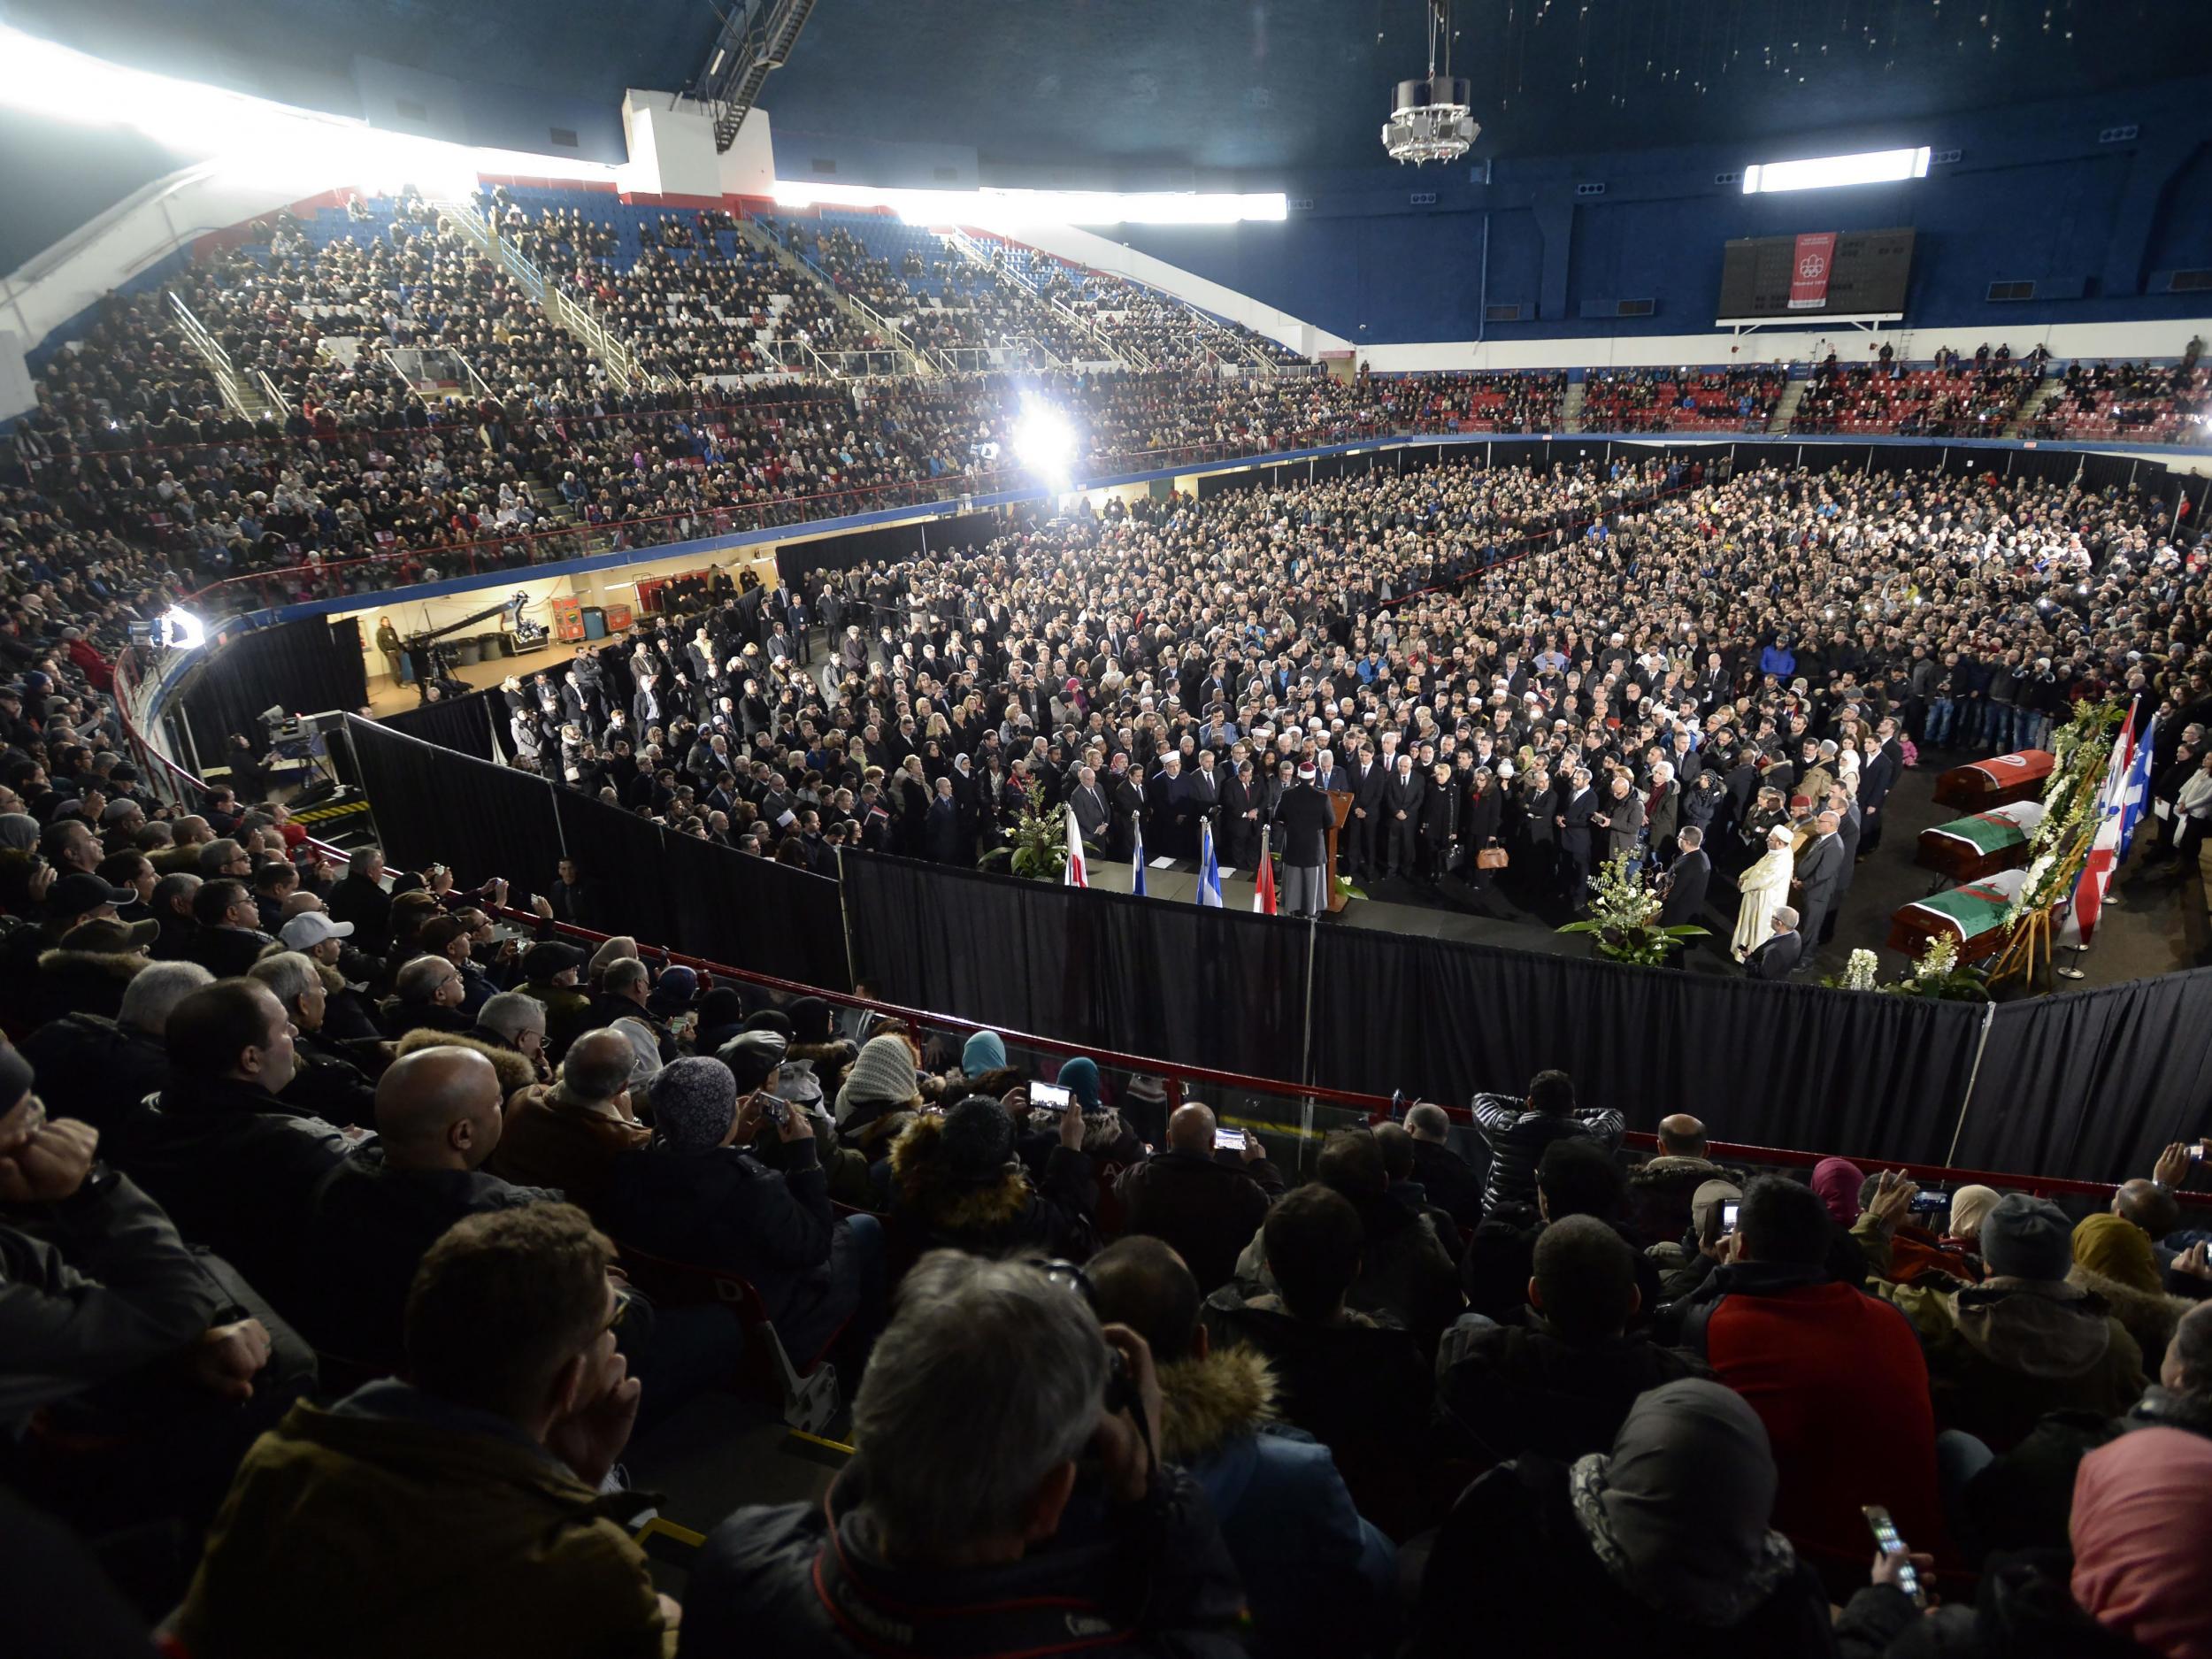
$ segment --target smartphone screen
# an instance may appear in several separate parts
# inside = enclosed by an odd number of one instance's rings
[[[1069,1089],[1055,1084],[1033,1083],[1029,1086],[1028,1096],[1032,1110],[1057,1115],[1064,1112],[1070,1105],[1071,1097]]]
[[[1246,1132],[1236,1129],[1217,1127],[1214,1138],[1214,1147],[1216,1150],[1232,1150],[1240,1152],[1245,1149],[1248,1140]]]
[[[1740,1200],[1724,1200],[1722,1205],[1722,1230],[1724,1234],[1732,1233],[1737,1230],[1740,1204]]]
[[[1922,1192],[1916,1194],[1910,1202],[1909,1209],[1914,1212],[1925,1214],[1939,1212],[1948,1208],[1949,1195],[1939,1192]]]
[[[1901,1556],[1908,1554],[1908,1548],[1886,1509],[1880,1506],[1865,1506],[1863,1510],[1880,1551],[1886,1555]],[[1915,1570],[1908,1561],[1901,1568],[1896,1581],[1898,1587],[1917,1605],[1924,1605],[1924,1596]]]

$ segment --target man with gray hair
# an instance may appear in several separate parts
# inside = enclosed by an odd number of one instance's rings
[[[865,1655],[973,1655],[1058,1649],[1073,1639],[1102,1659],[1239,1655],[1242,1594],[1211,1512],[1187,1472],[1159,1462],[1160,1392],[1148,1344],[1127,1326],[1098,1325],[1080,1272],[1062,1264],[995,1262],[944,1250],[926,1255],[905,1279],[897,1313],[879,1341],[852,1411],[856,1454],[821,1502],[740,1509],[711,1535],[688,1579],[684,1642],[705,1653],[757,1647],[792,1659],[857,1659]]]
[[[545,1005],[522,991],[506,991],[495,994],[485,1002],[467,1035],[480,1043],[513,1051],[528,1061],[539,1081],[549,1081],[550,1071],[544,1047],[549,1023]]]
[[[301,951],[278,950],[261,956],[248,971],[248,976],[265,986],[283,1004],[296,1031],[295,1048],[297,1067],[292,1079],[277,1096],[285,1104],[341,1125],[367,1125],[373,1121],[375,1083],[348,1053],[323,1036],[328,998],[325,971]]]
[[[1451,1119],[1443,1106],[1422,1101],[1409,1108],[1403,1122],[1413,1143],[1414,1179],[1422,1185],[1429,1203],[1447,1210],[1460,1227],[1471,1229],[1479,1225],[1484,1210],[1484,1181],[1466,1159],[1450,1145]]]
[[[44,1092],[68,1105],[68,1116],[89,1123],[104,1135],[112,1134],[136,1102],[160,1088],[169,1064],[164,1038],[170,1013],[186,995],[213,980],[208,969],[189,962],[164,962],[141,968],[125,988],[117,1017],[112,1020],[88,1013],[70,1013],[38,1026],[21,1045],[23,1054],[37,1071]]]
[[[1804,955],[1804,941],[1799,932],[1799,913],[1793,906],[1780,905],[1773,910],[1770,922],[1771,936],[1750,952],[1744,961],[1747,978],[1778,981],[1786,979]]]

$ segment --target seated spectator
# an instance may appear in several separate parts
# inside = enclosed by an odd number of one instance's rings
[[[190,962],[165,962],[149,964],[131,978],[114,1020],[92,1014],[68,1014],[43,1024],[25,1041],[22,1050],[56,1098],[70,1102],[73,1116],[111,1135],[138,1102],[162,1086],[169,1062],[163,1037],[171,1014],[184,996],[212,981],[206,970]]]
[[[163,874],[157,881],[147,906],[161,931],[149,951],[155,961],[186,960],[197,926],[194,918],[198,891],[204,883],[196,872],[183,872]]]
[[[2190,1300],[2169,1294],[2151,1235],[2134,1221],[2116,1213],[2087,1217],[2076,1225],[2072,1236],[2073,1265],[2067,1276],[2070,1283],[2101,1300],[2134,1340],[2146,1362],[2164,1353],[2181,1317],[2193,1305]]]
[[[1449,1453],[1484,1464],[1506,1461],[1530,1450],[1563,1463],[1610,1446],[1637,1394],[1683,1378],[1710,1375],[1701,1360],[1678,1349],[1662,1348],[1627,1329],[1640,1303],[1635,1272],[1637,1254],[1613,1226],[1591,1215],[1574,1215],[1550,1222],[1537,1238],[1526,1294],[1529,1306],[1517,1321],[1502,1325],[1471,1313],[1447,1333],[1439,1351],[1434,1424]]]
[[[277,935],[287,949],[306,956],[323,975],[326,993],[322,1040],[332,1044],[380,1043],[385,1039],[375,1003],[364,988],[369,979],[381,975],[382,964],[349,949],[352,925],[334,922],[318,909],[295,910]],[[303,901],[313,905],[320,902],[309,894]],[[302,895],[296,895],[293,902],[302,902]]]
[[[426,1031],[412,1032],[397,1045],[402,1055],[425,1048],[452,1044],[481,1051],[498,1071],[504,1098],[534,1082],[550,1081],[550,1071],[544,1051],[549,1017],[544,1004],[523,991],[500,992],[487,1000],[476,1017],[476,1023],[465,1033],[445,1033]]]
[[[563,1199],[557,1190],[514,1186],[483,1171],[503,1128],[501,1078],[488,1056],[445,1039],[442,1046],[419,1048],[395,1061],[376,1085],[373,1110],[379,1141],[334,1168],[316,1189],[303,1246],[311,1292],[299,1299],[297,1321],[319,1350],[373,1367],[396,1369],[403,1362],[403,1318],[408,1291],[427,1250],[453,1224],[468,1215]]]
[[[1466,1490],[1439,1534],[1421,1579],[1410,1655],[1460,1655],[1478,1631],[1484,1648],[1537,1659],[1578,1659],[1610,1653],[1687,1659],[1724,1650],[1778,1659],[1832,1654],[1827,1600],[1818,1579],[1770,1522],[1789,1478],[1772,1453],[1760,1417],[1735,1393],[1708,1379],[1680,1379],[1638,1397],[1609,1449],[1566,1463],[1531,1453],[1491,1471]]]
[[[2082,1409],[2108,1418],[2124,1410],[2143,1391],[2142,1351],[2101,1299],[2066,1282],[2073,1265],[2065,1217],[2053,1203],[2016,1194],[2004,1198],[1984,1222],[1979,1233],[1990,1277],[1980,1286],[1947,1288],[1950,1280],[1904,1286],[1887,1282],[1888,1233],[1913,1190],[1902,1177],[1887,1177],[1855,1231],[1877,1279],[1869,1287],[1906,1312],[1922,1339],[1938,1422],[2001,1452],[2017,1443],[2047,1410]]]
[[[1959,1187],[1952,1194],[1945,1225],[1944,1242],[1979,1258],[1979,1230],[1990,1213],[2001,1200],[2002,1194],[1989,1187],[1971,1184]]]
[[[517,1185],[554,1187],[589,1210],[603,1201],[615,1161],[626,1154],[643,1149],[650,1141],[650,1131],[637,1120],[626,1094],[634,1054],[624,1036],[604,1031],[588,1033],[572,1046],[551,1084],[533,1084],[513,1094],[507,1102],[503,1128],[491,1158],[491,1172]]]
[[[1429,1218],[1389,1197],[1379,1146],[1371,1132],[1357,1129],[1332,1132],[1315,1165],[1316,1179],[1350,1200],[1361,1218],[1361,1269],[1347,1297],[1349,1308],[1413,1333],[1427,1351],[1462,1309],[1457,1271]],[[1264,1294],[1276,1289],[1268,1270],[1263,1225],[1237,1260],[1235,1279],[1248,1295]]]
[[[641,1390],[616,1349],[612,1248],[575,1207],[544,1203],[465,1217],[430,1248],[405,1301],[406,1380],[373,1381],[332,1408],[300,1405],[247,1456],[173,1627],[185,1652],[207,1655],[470,1655],[501,1652],[588,1656],[670,1653],[677,1608],[655,1593],[644,1557],[622,1525],[639,1501],[603,1488],[629,1436]]]
[[[1548,1224],[1572,1216],[1593,1216],[1614,1229],[1631,1248],[1632,1268],[1642,1308],[1655,1308],[1662,1290],[1657,1263],[1634,1247],[1634,1238],[1625,1224],[1628,1180],[1618,1162],[1593,1140],[1578,1136],[1554,1141],[1544,1151],[1538,1170],[1538,1225],[1527,1228],[1515,1225],[1510,1207],[1478,1228],[1463,1257],[1458,1275],[1474,1311],[1500,1323],[1515,1323],[1528,1305],[1526,1294],[1537,1243]]]
[[[1855,1595],[1834,1633],[1844,1659],[2029,1659],[2037,1655],[2066,1655],[2068,1659],[2197,1659],[2212,1651],[2212,1600],[2204,1594],[2204,1540],[2212,1535],[2212,1440],[2169,1426],[2124,1435],[2082,1458],[2072,1491],[2067,1549],[2029,1550],[1992,1558],[1982,1575],[1973,1603],[1949,1602],[1926,1614],[1891,1584],[1878,1584]]]
[[[902,1034],[886,1033],[870,1039],[860,1049],[846,1080],[834,1097],[834,1113],[840,1143],[864,1153],[873,1164],[889,1155],[893,1144],[910,1121],[909,1114],[921,1104],[914,1052]]]
[[[772,1093],[783,1044],[772,1033],[755,1033],[732,1065],[706,1056],[680,1058],[657,1073],[649,1091],[654,1130],[650,1148],[614,1161],[603,1205],[609,1228],[626,1246],[672,1261],[735,1274],[752,1283],[794,1362],[804,1367],[856,1316],[864,1331],[878,1324],[882,1279],[880,1227],[872,1217],[840,1217],[831,1208],[809,1116],[781,1102]],[[749,1150],[764,1133],[782,1143],[782,1167],[771,1170]]]
[[[197,963],[219,979],[243,976],[272,939],[258,930],[259,911],[244,883],[227,878],[204,880],[193,898],[195,928],[185,958]]]
[[[1678,1244],[1654,1246],[1647,1254],[1661,1271],[1660,1294],[1663,1305],[1673,1304],[1689,1296],[1730,1256],[1733,1244],[1724,1221],[1724,1204],[1742,1199],[1741,1188],[1726,1181],[1714,1180],[1701,1184],[1693,1197],[1690,1230]]]
[[[1359,1209],[1330,1185],[1317,1180],[1285,1195],[1271,1207],[1261,1234],[1270,1288],[1248,1295],[1234,1282],[1207,1299],[1202,1313],[1211,1347],[1249,1346],[1266,1357],[1278,1381],[1279,1415],[1330,1447],[1362,1513],[1402,1541],[1428,1520],[1412,1458],[1417,1425],[1425,1421],[1432,1375],[1414,1338],[1347,1305],[1361,1271],[1364,1237]],[[1392,1402],[1389,1411],[1377,1411],[1378,1401]]]
[[[821,1502],[740,1509],[713,1532],[688,1578],[683,1642],[685,1654],[773,1653],[784,1659],[841,1659],[925,1652],[951,1658],[1064,1647],[1077,1628],[1086,1651],[1115,1659],[1225,1659],[1244,1650],[1236,1631],[1244,1601],[1214,1518],[1192,1476],[1155,1457],[1162,1432],[1159,1383],[1142,1339],[1119,1325],[1102,1329],[1082,1299],[1036,1266],[938,1251],[910,1272],[852,1409],[855,1455]],[[1131,1390],[1108,1392],[1118,1358]]]
[[[42,952],[37,958],[37,1002],[41,1023],[75,1013],[115,1018],[131,979],[150,964],[145,952],[159,932],[154,921],[126,923],[119,919],[97,918],[79,924],[62,937],[57,948]]]
[[[1912,1326],[1891,1307],[1833,1278],[1827,1265],[1834,1228],[1819,1197],[1804,1185],[1766,1176],[1745,1187],[1732,1256],[1689,1299],[1680,1325],[1680,1344],[1702,1356],[1719,1380],[1742,1394],[1764,1423],[1782,1480],[1775,1522],[1838,1591],[1852,1587],[1862,1572],[1867,1536],[1863,1505],[1888,1507],[1905,1538],[1940,1548],[1942,1515],[1937,1494],[1934,1414],[1930,1402],[1929,1369]]]
[[[1207,1294],[1233,1277],[1238,1255],[1263,1223],[1271,1199],[1284,1191],[1284,1177],[1270,1161],[1257,1134],[1247,1134],[1244,1149],[1233,1156],[1216,1151],[1217,1118],[1210,1107],[1196,1103],[1180,1106],[1170,1118],[1163,1149],[1125,1171],[1118,1184],[1126,1233],[1156,1236],[1172,1247]]]
[[[463,1010],[467,990],[460,970],[442,955],[419,955],[402,964],[395,979],[395,995],[386,1001],[380,1012],[388,1035],[399,1039],[418,1029],[448,1033],[467,1031],[473,1020]]]
[[[502,987],[476,963],[472,953],[471,926],[459,916],[442,916],[426,922],[418,936],[418,943],[426,954],[449,961],[459,976],[461,987],[460,1013],[472,1025],[486,1001]]]
[[[1157,1238],[1132,1236],[1109,1246],[1087,1268],[1099,1317],[1133,1328],[1152,1350],[1162,1389],[1160,1458],[1187,1470],[1208,1495],[1253,1611],[1250,1651],[1262,1655],[1336,1655],[1390,1650],[1395,1548],[1371,1524],[1361,1519],[1325,1447],[1274,1417],[1275,1380],[1263,1356],[1248,1348],[1212,1348],[1200,1317],[1201,1286],[1178,1253]]]
[[[582,953],[572,946],[553,941],[535,943],[522,956],[523,992],[545,1006],[547,1012],[546,1044],[549,1058],[557,1063],[577,1036],[589,1027],[590,1000],[578,987],[578,971],[584,960]]]
[[[327,911],[334,921],[352,924],[357,947],[373,956],[385,956],[390,949],[392,895],[384,888],[385,863],[380,849],[357,849],[349,857],[347,875],[337,882],[327,897]]]
[[[1470,1103],[1475,1124],[1491,1154],[1484,1198],[1486,1215],[1509,1203],[1532,1209],[1535,1200],[1536,1170],[1545,1148],[1556,1139],[1588,1136],[1596,1138],[1610,1151],[1617,1143],[1625,1124],[1618,1110],[1576,1108],[1572,1080],[1563,1071],[1547,1071],[1535,1074],[1525,1100],[1481,1093]]]
[[[1689,1114],[1674,1114],[1662,1119],[1657,1127],[1659,1155],[1633,1167],[1628,1174],[1630,1218],[1641,1247],[1677,1241],[1689,1230],[1693,1200],[1698,1189],[1709,1181],[1724,1181],[1740,1186],[1743,1173],[1716,1164],[1706,1156],[1707,1141],[1704,1124]]]
[[[286,1301],[314,1187],[348,1153],[350,1144],[339,1129],[278,1099],[296,1070],[293,1029],[275,995],[254,979],[218,980],[183,997],[171,1015],[165,1033],[170,1064],[165,1086],[128,1114],[113,1143],[113,1161],[159,1202],[187,1240],[215,1250],[277,1302]]]
[[[925,1248],[956,1248],[988,1256],[1019,1248],[1068,1260],[1086,1259],[1095,1248],[1096,1188],[1090,1161],[1081,1150],[1085,1119],[1073,1110],[1062,1114],[1059,1141],[1049,1156],[1041,1181],[1033,1183],[1016,1154],[1012,1119],[999,1101],[973,1095],[943,1114],[922,1113],[913,1116],[891,1148],[889,1160],[894,1225],[902,1253]],[[854,1073],[856,1083],[870,1071],[870,1054],[887,1040],[903,1047],[902,1038],[876,1038],[864,1050]]]
[[[321,1039],[328,992],[315,963],[298,952],[279,950],[257,960],[248,975],[276,995],[295,1030],[296,1071],[279,1097],[284,1103],[340,1125],[365,1125],[373,1121],[376,1085],[346,1051]]]
[[[1449,1144],[1451,1120],[1442,1106],[1419,1102],[1407,1111],[1404,1124],[1414,1142],[1414,1171],[1431,1203],[1448,1211],[1458,1229],[1471,1230],[1482,1218],[1484,1194],[1483,1180]]]
[[[820,998],[809,996],[795,1000],[785,1010],[793,1024],[792,1040],[781,1069],[783,1084],[789,1087],[799,1076],[810,1076],[817,1084],[812,1099],[833,1100],[843,1083],[845,1074],[857,1056],[858,1047],[835,1034],[833,1008]],[[705,1025],[703,1010],[700,1025]]]

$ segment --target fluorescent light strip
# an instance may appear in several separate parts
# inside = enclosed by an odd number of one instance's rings
[[[1927,177],[1932,150],[1922,147],[1747,165],[1744,170],[1742,188],[1746,195],[1898,181]]]
[[[987,188],[976,191],[881,188],[863,186],[778,180],[773,197],[780,206],[800,208],[813,206],[889,208],[909,224],[1016,228],[1025,225],[1210,224],[1280,220],[1286,217],[1286,197],[1281,193],[1250,194],[1056,192]]]

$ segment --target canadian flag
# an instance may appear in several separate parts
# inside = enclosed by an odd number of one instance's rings
[[[2118,860],[2124,797],[2134,750],[2133,709],[2116,737],[2106,778],[2097,803],[2097,828],[2074,892],[2071,908],[2057,935],[2057,943],[2085,947],[2090,943],[2101,915],[2102,901]]]
[[[1082,841],[1072,804],[1066,808],[1067,856],[1064,872],[1064,884],[1077,887],[1087,887],[1087,873]]]
[[[1278,913],[1277,897],[1271,860],[1268,849],[1269,832],[1267,826],[1263,826],[1262,845],[1256,876],[1256,887],[1253,908],[1256,912],[1271,915]]]

